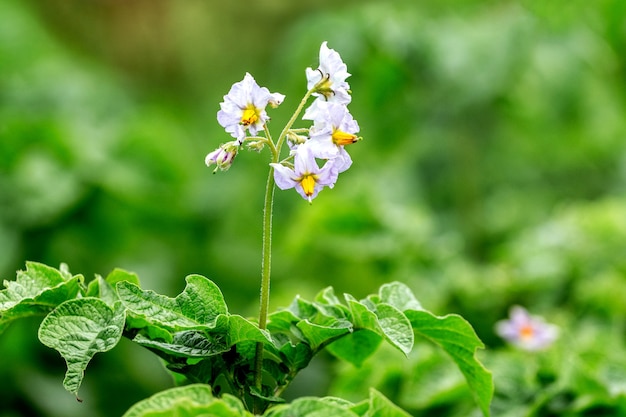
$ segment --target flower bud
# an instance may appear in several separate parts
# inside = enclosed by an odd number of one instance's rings
[[[295,145],[303,144],[307,141],[307,137],[299,135],[294,132],[290,130],[289,130],[286,135],[287,140],[291,143]]]
[[[265,145],[265,142],[261,140],[257,141],[248,142],[246,147],[250,150],[252,150],[258,152],[262,151]]]
[[[225,171],[229,169],[232,164],[234,159],[237,154],[239,147],[235,141],[231,141],[226,143],[222,145],[217,149],[207,155],[205,159],[205,164],[210,167],[212,164],[216,164],[216,169],[215,167],[214,174],[218,169]]]

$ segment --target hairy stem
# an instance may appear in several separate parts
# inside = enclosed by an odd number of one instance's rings
[[[276,145],[277,153],[280,153],[281,148],[286,138],[288,132],[295,121],[304,108],[307,102],[310,97],[316,90],[315,86],[307,92],[302,99],[293,115],[292,116],[283,129],[277,141]]]
[[[258,324],[260,329],[266,329],[269,306],[270,288],[271,260],[272,220],[273,210],[273,202],[275,187],[274,168],[270,166],[266,187],[263,215],[262,268],[260,299],[259,322]],[[275,145],[271,138],[269,130],[264,126],[265,133],[270,150],[272,154],[272,162],[275,163],[279,162],[280,156],[280,151],[289,130],[303,109],[311,95],[316,89],[310,89],[305,95],[294,113],[283,129]],[[264,348],[262,342],[256,343],[255,358],[254,381],[257,389],[261,392],[262,386],[263,358],[263,352]],[[255,413],[261,413],[260,407],[255,404]]]

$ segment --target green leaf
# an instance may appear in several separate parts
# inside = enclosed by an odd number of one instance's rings
[[[203,329],[215,326],[219,315],[228,313],[227,307],[220,289],[211,281],[199,275],[189,275],[186,279],[187,284],[183,292],[175,298],[170,298],[150,290],[143,290],[131,282],[123,281],[117,283],[118,295],[128,310],[129,315],[134,319],[131,323],[131,327],[144,327],[150,325],[173,331]]]
[[[129,272],[119,268],[115,268],[112,272],[108,274],[105,280],[109,284],[114,288],[118,282],[127,281],[138,286],[140,286],[139,278],[135,273]]]
[[[295,316],[301,319],[306,319],[311,317],[318,313],[318,309],[314,305],[314,304],[308,301],[302,299],[298,296],[296,296],[292,303],[287,309],[292,312]]]
[[[156,394],[134,405],[122,417],[166,417],[170,416],[185,417],[201,416],[222,417],[252,417],[251,413],[247,412],[241,401],[227,393],[220,398],[213,397],[210,386],[202,384],[193,384],[185,386],[173,388]]]
[[[410,310],[422,310],[422,306],[416,298],[411,290],[406,284],[398,282],[393,282],[382,285],[379,291],[380,302],[391,305],[401,311]]]
[[[174,333],[171,343],[156,340],[152,340],[140,334],[134,337],[133,341],[146,348],[160,351],[172,356],[195,358],[202,358],[216,355],[228,351],[230,346],[226,341],[224,337],[212,337],[203,332],[191,330]]]
[[[494,387],[491,373],[479,362],[475,355],[477,349],[484,346],[469,323],[458,315],[449,315],[442,317],[438,317],[424,310],[408,310],[404,312],[409,319],[414,330],[440,346],[450,355],[464,375],[477,403],[485,416],[489,416],[489,407],[493,394]]]
[[[267,329],[274,333],[291,333],[292,329],[301,319],[294,314],[291,310],[282,310],[275,312],[271,313],[268,317]]]
[[[370,356],[378,349],[383,338],[378,334],[366,329],[362,329],[356,331],[337,340],[330,344],[327,348],[330,353],[339,358],[347,361],[358,367]]]
[[[313,356],[313,352],[307,343],[300,343],[294,344],[287,342],[280,349],[281,356],[285,362],[288,368],[293,370],[298,371],[306,367],[310,362]]]
[[[347,294],[345,296],[351,312],[355,329],[366,329],[376,333],[384,337],[387,341],[406,355],[412,349],[414,336],[411,324],[404,314],[391,305],[385,304],[375,304],[370,300],[357,301],[351,296]]]
[[[39,328],[39,340],[45,345],[58,351],[67,363],[67,370],[63,384],[66,390],[76,395],[82,381],[86,367],[93,356],[98,352],[104,352],[113,348],[121,338],[125,320],[125,311],[119,302],[115,309],[110,308],[104,301],[90,297],[85,298],[69,300],[61,304],[45,317]]]
[[[410,414],[409,414],[400,408],[375,389],[371,388],[367,412],[364,416],[369,417],[410,417]]]
[[[302,333],[306,341],[311,347],[312,350],[315,351],[325,346],[325,345],[342,336],[348,334],[352,331],[352,324],[346,321],[341,321],[337,320],[331,324],[321,325],[312,323],[307,320],[302,320],[297,325],[298,328]]]
[[[414,334],[409,319],[400,311],[396,308],[388,304],[377,304],[376,313],[380,327],[387,340],[394,346],[400,350],[406,355],[412,350],[414,339]]]
[[[86,296],[96,297],[105,300],[110,306],[120,299],[115,290],[117,282],[127,281],[136,285],[139,286],[139,280],[136,274],[128,272],[118,268],[116,268],[105,279],[98,275],[89,283]]]
[[[0,334],[13,320],[34,315],[44,315],[53,310],[56,306],[69,299],[75,298],[79,291],[79,284],[84,278],[80,275],[72,276],[66,271],[62,272],[54,268],[36,262],[26,262],[26,271],[18,271],[16,281],[4,281],[5,290],[0,291]]]
[[[358,301],[349,294],[345,294],[346,299],[352,316],[352,321],[356,329],[357,328],[367,329],[382,335],[382,331],[380,328],[376,314],[365,305]]]
[[[335,295],[333,287],[328,287],[316,294],[315,300],[316,302],[329,305],[341,305],[341,302],[337,296]]]
[[[348,404],[344,402],[340,402],[323,398],[306,397],[300,398],[289,404],[275,406],[267,411],[263,416],[270,417],[332,417],[359,417],[359,415],[348,409]]]
[[[228,336],[230,346],[234,345],[243,341],[251,341],[260,342],[268,344],[272,343],[270,336],[266,331],[260,329],[256,323],[253,323],[239,315],[230,315],[228,317],[229,321]]]

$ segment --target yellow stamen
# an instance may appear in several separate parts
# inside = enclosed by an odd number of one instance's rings
[[[245,126],[248,126],[253,124],[256,123],[259,118],[259,114],[257,110],[253,105],[249,105],[244,111],[241,120],[241,124]]]
[[[322,94],[327,101],[334,93],[331,87],[332,87],[332,82],[330,79],[330,74],[323,74],[321,70],[317,70],[322,74],[322,78],[315,86],[315,92]]]
[[[358,137],[356,135],[345,132],[338,130],[334,130],[332,134],[332,140],[334,144],[339,145],[346,145],[354,143],[358,141]]]
[[[300,179],[300,183],[302,187],[305,194],[306,195],[310,197],[313,194],[315,185],[316,184],[317,176],[312,174],[307,174]]]
[[[534,333],[534,328],[530,325],[525,325],[520,328],[519,332],[522,339],[529,339],[533,337]]]

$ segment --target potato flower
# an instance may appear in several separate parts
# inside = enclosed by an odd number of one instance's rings
[[[245,139],[246,134],[246,130],[253,136],[257,135],[258,131],[263,129],[265,124],[270,119],[265,110],[268,104],[273,107],[278,106],[283,100],[285,96],[279,93],[270,93],[268,89],[264,87],[260,87],[249,73],[246,73],[243,80],[234,84],[220,105],[221,109],[217,112],[217,118],[220,125],[237,140],[237,144],[241,145]]]
[[[333,102],[345,105],[351,103],[350,88],[346,80],[351,75],[347,71],[347,67],[338,52],[328,47],[326,40],[321,46],[319,56],[319,67],[316,69],[306,68],[307,86],[309,90],[315,88],[313,95],[318,97],[305,112],[303,119],[313,120],[318,109],[319,103],[325,101]]]
[[[311,202],[325,186],[332,188],[336,182],[339,172],[336,166],[338,162],[345,165],[345,161],[341,159],[334,159],[326,161],[322,168],[319,167],[308,141],[295,149],[294,154],[294,161],[293,168],[284,165],[280,163],[274,163],[270,164],[274,169],[274,178],[277,186],[283,190],[294,188],[305,199]]]
[[[337,103],[329,102],[323,102],[319,104],[319,111],[316,115],[313,126],[309,132],[311,146],[316,157],[326,159],[333,158],[339,155],[344,146],[357,142],[361,138],[355,135],[359,130],[359,125],[349,112],[346,106]]]
[[[557,326],[546,323],[543,318],[536,316],[531,316],[525,308],[518,306],[513,306],[510,311],[510,316],[509,320],[503,320],[496,323],[496,333],[511,344],[525,350],[532,351],[542,350],[550,346],[556,339],[558,335],[558,330]]]

